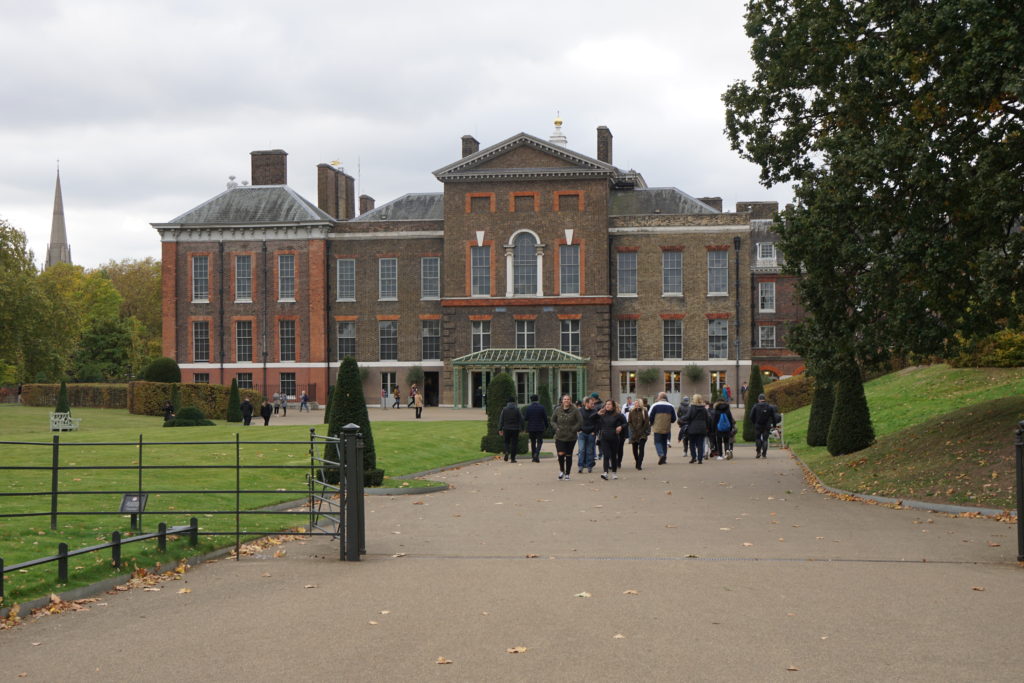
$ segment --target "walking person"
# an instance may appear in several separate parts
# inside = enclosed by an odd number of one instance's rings
[[[243,419],[243,426],[249,426],[254,412],[254,407],[247,397],[241,401],[240,408]]]
[[[421,419],[422,411],[424,406],[424,402],[422,394],[418,392],[414,397],[413,404],[415,411],[415,419]]]
[[[399,387],[396,385],[393,389],[393,403],[392,408],[396,409],[400,407],[401,396]]]
[[[748,390],[748,386],[745,380],[740,387],[740,399],[743,404],[746,405],[746,395]]]
[[[768,403],[765,394],[759,394],[757,403],[750,409],[749,418],[754,426],[756,455],[755,459],[767,457],[768,439],[770,431],[779,425],[780,417],[776,408]]]
[[[689,452],[689,440],[686,432],[687,428],[685,417],[688,413],[691,404],[691,400],[689,396],[683,396],[677,411],[677,420],[679,427],[677,441],[682,444],[684,458]]]
[[[659,459],[658,464],[665,464],[667,460],[667,450],[671,432],[671,425],[676,422],[676,413],[674,408],[667,400],[666,392],[659,392],[657,401],[651,407],[648,415],[654,440],[655,448]]]
[[[288,395],[283,392],[280,395],[280,406],[282,418],[287,416],[288,402]],[[275,408],[275,415],[277,412]]]
[[[592,472],[595,462],[595,448],[596,434],[598,427],[597,423],[598,417],[595,405],[597,401],[592,395],[583,400],[583,405],[579,410],[582,421],[581,429],[578,435],[578,465],[580,474],[586,468],[588,472]]]
[[[280,392],[274,392],[271,399],[272,404],[273,408],[273,414],[276,415],[279,413],[281,396]]]
[[[418,385],[415,383],[413,383],[410,388],[409,401],[406,407],[414,407],[415,399],[416,396],[419,392]]]
[[[583,424],[583,420],[579,409],[574,405],[570,396],[566,394],[562,396],[560,405],[554,409],[550,420],[555,428],[555,446],[559,464],[559,479],[568,481],[571,474],[573,450]]]
[[[715,404],[712,416],[712,420],[715,427],[714,434],[716,460],[732,459],[731,437],[736,424],[729,404],[724,398]]]
[[[687,424],[687,434],[689,441],[691,459],[689,463],[703,464],[705,452],[705,439],[712,429],[710,417],[702,395],[695,394],[685,420]]]
[[[499,435],[503,436],[504,442],[504,460],[516,463],[516,455],[519,433],[524,428],[524,419],[513,398],[511,397],[499,416]]]
[[[611,479],[618,479],[617,472],[621,464],[619,447],[620,443],[620,435],[625,429],[627,423],[626,418],[619,410],[614,401],[609,398],[598,412],[600,429],[600,437],[603,455],[603,471],[600,477],[605,480],[609,480],[609,471]]]
[[[274,412],[274,409],[269,402],[265,400],[261,406],[260,414],[264,421],[264,426],[269,426],[270,419]]]
[[[636,469],[642,470],[645,446],[650,432],[650,423],[646,406],[642,398],[638,398],[629,414],[627,419],[629,435]]]
[[[540,453],[543,442],[543,436],[550,423],[546,408],[539,401],[538,394],[534,394],[529,397],[531,402],[524,410],[524,416],[530,444],[530,450],[532,457],[532,462],[540,462]]]
[[[300,398],[300,413],[304,410],[308,412],[310,410],[308,402],[309,400],[308,394],[306,390],[302,390]]]

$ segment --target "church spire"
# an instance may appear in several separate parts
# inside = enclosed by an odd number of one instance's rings
[[[70,249],[68,242],[63,205],[60,178],[58,168],[57,174],[54,201],[54,205],[50,241],[48,245],[45,267],[46,269],[57,263],[72,263]]]

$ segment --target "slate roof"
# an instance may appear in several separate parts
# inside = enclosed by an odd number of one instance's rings
[[[616,216],[660,214],[716,214],[720,212],[677,188],[640,188],[631,190],[611,191],[609,215]]]
[[[268,185],[264,186],[242,186],[229,189],[170,221],[166,225],[236,225],[314,223],[336,223],[335,219],[286,185]]]
[[[347,222],[409,220],[443,220],[443,193],[409,193],[364,213]]]
[[[507,178],[537,178],[571,176],[586,177],[613,177],[618,170],[614,166],[536,137],[525,132],[521,132],[502,141],[462,158],[455,162],[435,171],[434,175],[443,182],[454,180],[462,181]],[[525,146],[538,150],[569,163],[569,166],[553,166],[549,168],[481,168],[483,164],[501,156],[514,149]]]

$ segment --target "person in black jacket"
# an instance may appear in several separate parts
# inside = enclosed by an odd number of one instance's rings
[[[254,410],[255,409],[247,397],[241,401],[240,408],[243,419],[243,425],[246,426],[250,425]]]
[[[264,426],[269,426],[269,422],[271,417],[273,413],[273,408],[269,401],[264,401],[261,407],[260,412],[261,417],[264,419]]]
[[[621,465],[620,434],[626,430],[627,420],[613,400],[609,399],[598,412],[599,436],[602,445],[603,459],[603,473],[599,476],[607,481],[611,470],[611,479],[617,479],[617,471]]]
[[[524,410],[526,429],[529,435],[530,446],[533,462],[540,462],[540,453],[543,441],[543,436],[549,425],[549,418],[546,408],[539,401],[538,395],[534,394],[530,396],[531,403]]]
[[[519,433],[524,427],[523,417],[514,400],[510,399],[500,414],[498,424],[499,428],[498,432],[504,439],[504,460],[515,464]]]
[[[754,426],[756,454],[755,459],[767,457],[768,440],[769,432],[779,424],[780,417],[776,407],[768,403],[765,394],[759,394],[757,403],[750,409],[749,418]]]
[[[711,416],[713,428],[713,452],[711,456],[719,460],[732,459],[732,451],[730,443],[735,425],[735,420],[732,415],[730,406],[725,400],[721,400],[715,404]]]
[[[704,459],[705,438],[711,431],[710,417],[702,395],[695,394],[685,420],[687,424],[687,434],[690,444],[691,463],[702,464]]]

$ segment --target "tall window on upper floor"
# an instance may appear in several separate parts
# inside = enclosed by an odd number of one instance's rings
[[[772,325],[758,326],[758,346],[763,349],[768,348],[776,348],[777,344],[776,333],[776,326]]]
[[[205,255],[194,255],[192,258],[192,298],[193,302],[207,302],[209,297],[209,258]]]
[[[239,302],[251,302],[252,298],[252,259],[251,255],[246,254],[244,255],[236,255],[235,260],[235,300]]]
[[[669,359],[678,360],[682,359],[683,349],[683,321],[678,319],[663,320],[663,359]]]
[[[618,320],[617,325],[618,359],[637,359],[637,320]]]
[[[280,254],[278,257],[278,295],[280,301],[295,301],[295,256],[292,254]]]
[[[253,325],[252,321],[246,320],[241,320],[235,322],[236,344],[236,362],[251,362],[253,358],[253,335],[252,333]]]
[[[421,299],[436,299],[440,298],[440,258],[436,257],[425,257],[421,259]]]
[[[707,252],[708,274],[708,295],[728,295],[728,258],[729,252],[725,250],[712,250]]]
[[[379,335],[379,359],[383,361],[386,360],[398,360],[398,322],[393,320],[391,321],[378,321]]]
[[[771,281],[767,282],[761,282],[758,284],[759,292],[759,312],[775,312],[776,306],[776,301],[775,282]]]
[[[354,301],[356,297],[356,264],[355,259],[344,258],[336,260],[336,286],[337,292],[336,296],[338,301]]]
[[[560,349],[563,351],[574,354],[580,354],[580,320],[570,319],[565,320],[561,320]]]
[[[193,321],[192,327],[193,339],[193,362],[210,362],[210,325],[209,321]]]
[[[280,361],[296,361],[296,324],[294,320],[279,320],[279,335]]]
[[[683,252],[679,251],[662,251],[662,271],[663,295],[672,296],[683,295],[683,262],[682,260]]]
[[[490,245],[486,246],[477,246],[471,247],[471,295],[476,296],[486,296],[490,295],[491,289],[491,258]]]
[[[421,320],[422,356],[422,360],[439,360],[441,357],[441,320]]]
[[[777,265],[777,255],[775,242],[761,242],[757,244],[757,250],[756,265],[762,267],[773,267]]]
[[[379,299],[384,300],[396,300],[398,292],[397,258],[381,258],[379,261]]]
[[[337,354],[338,360],[343,360],[346,356],[356,357],[356,321],[337,321]]]
[[[516,348],[525,349],[535,348],[535,320],[516,320]]]
[[[491,321],[472,321],[471,336],[471,351],[474,352],[485,350],[491,348]]]
[[[637,252],[619,252],[617,255],[617,293],[620,295],[637,295]]]
[[[513,245],[513,293],[519,295],[531,295],[537,293],[537,241],[531,233],[521,232],[514,238]]]
[[[580,294],[580,245],[559,245],[559,282],[560,294]]]
[[[725,319],[708,320],[708,359],[723,359],[728,358],[728,321]]]

